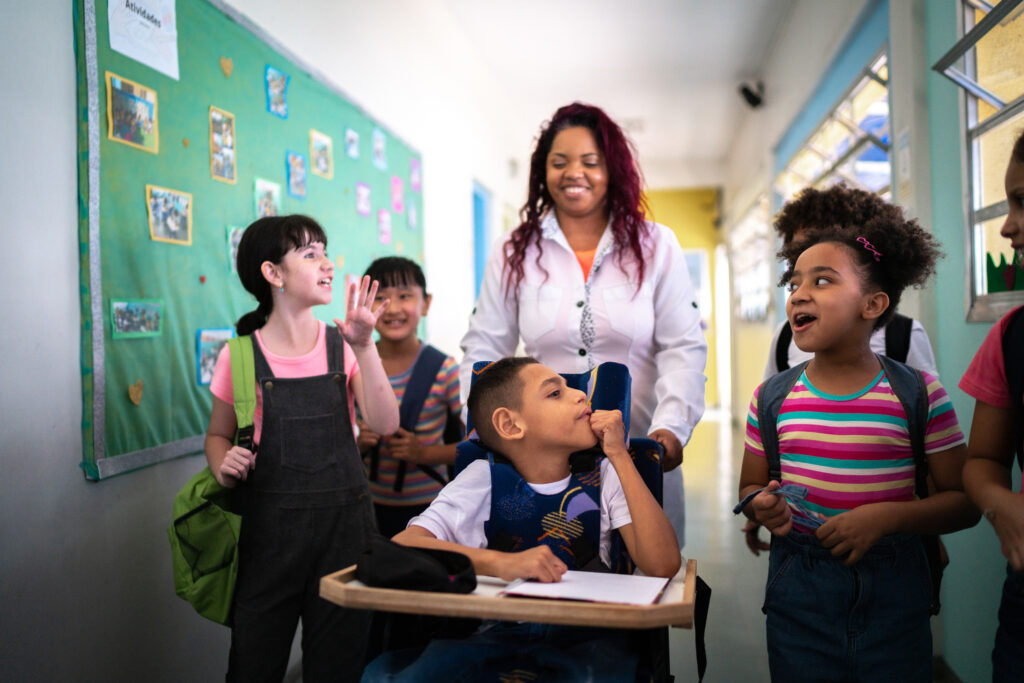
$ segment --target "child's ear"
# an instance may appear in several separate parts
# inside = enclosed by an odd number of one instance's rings
[[[862,314],[865,319],[874,320],[880,317],[889,307],[890,300],[887,294],[883,291],[877,291],[867,296],[864,305]]]
[[[422,309],[421,310],[421,317],[427,316],[432,300],[432,295],[424,293]]]
[[[525,426],[516,412],[504,407],[495,410],[492,416],[492,424],[497,434],[501,439],[512,440],[517,440],[522,439],[525,434]]]
[[[264,278],[270,283],[272,287],[280,287],[283,280],[282,274],[279,267],[275,264],[269,261],[264,261],[260,267],[261,272]]]

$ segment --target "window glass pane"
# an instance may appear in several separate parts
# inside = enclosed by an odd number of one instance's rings
[[[980,182],[980,187],[976,188],[976,210],[999,202],[1005,199],[1005,172],[1013,144],[1024,123],[1024,109],[1022,111],[978,138],[975,147],[977,157],[974,161],[977,170],[976,175]]]
[[[977,249],[976,253],[981,262],[976,265],[976,271],[982,276],[978,285],[979,293],[987,294],[1010,291],[1024,291],[1024,274],[1021,261],[1020,253],[1010,248],[1010,241],[998,234],[1007,217],[1003,216],[975,225],[975,234]]]
[[[1024,94],[1024,13],[1018,8],[981,38],[974,47],[974,55],[976,66],[976,79],[981,86],[998,97],[1005,103],[1011,102]],[[991,105],[979,106],[978,122],[983,121],[995,111]],[[982,16],[979,12],[976,17],[979,22]]]
[[[833,162],[843,155],[851,146],[855,140],[853,133],[847,126],[834,119],[829,119],[811,140],[810,146],[825,156],[829,162]]]
[[[863,87],[854,93],[852,100],[852,119],[863,131],[872,133],[881,138],[885,134],[880,131],[887,131],[889,111],[888,104],[888,92],[885,87],[873,80],[866,80]]]
[[[790,164],[789,169],[798,175],[808,178],[813,178],[819,175],[825,169],[825,161],[819,154],[805,147],[795,158]]]
[[[733,270],[737,312],[739,318],[749,321],[763,321],[766,317],[772,292],[770,251],[772,247],[769,234],[767,197],[761,196],[732,229],[729,236],[730,260]]]

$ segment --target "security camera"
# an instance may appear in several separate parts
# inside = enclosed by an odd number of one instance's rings
[[[752,108],[757,108],[763,103],[764,87],[763,82],[759,81],[756,84],[744,83],[739,87],[739,91],[745,102]]]

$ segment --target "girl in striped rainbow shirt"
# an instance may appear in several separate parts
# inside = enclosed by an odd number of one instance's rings
[[[928,408],[923,443],[934,493],[922,500],[914,496],[915,465],[907,416],[869,342],[872,331],[889,321],[906,286],[922,284],[932,272],[939,250],[933,238],[894,206],[873,195],[844,187],[850,201],[874,203],[873,217],[860,226],[832,225],[828,215],[782,252],[790,268],[782,278],[790,291],[786,310],[798,348],[815,353],[781,403],[776,422],[782,481],[769,481],[769,466],[758,421],[758,395],[765,383],[755,391],[748,416],[739,494],[743,512],[773,533],[765,603],[770,670],[774,681],[930,681],[932,652],[929,620],[932,591],[921,535],[947,533],[974,525],[980,517],[962,490],[961,473],[966,454],[965,442],[949,397],[936,378],[924,372]],[[806,495],[794,503],[790,486],[780,492],[782,485],[805,487]]]

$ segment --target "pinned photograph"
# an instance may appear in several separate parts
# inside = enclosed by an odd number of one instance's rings
[[[256,177],[254,180],[254,202],[256,217],[261,218],[267,216],[275,216],[280,215],[281,209],[281,201],[280,197],[281,189],[279,184],[270,181],[262,178]]]
[[[367,216],[371,216],[371,196],[370,187],[366,184],[360,182],[356,184],[356,210],[359,215]]]
[[[345,138],[346,152],[349,157],[353,159],[358,159],[360,155],[359,146],[359,134],[354,130],[349,127],[346,131]]]
[[[148,184],[146,188],[147,209],[151,240],[191,246],[192,236],[192,194]]]
[[[268,65],[265,67],[265,79],[267,103],[267,111],[282,118],[288,118],[287,91],[290,77],[286,74]]]
[[[380,209],[378,212],[378,238],[381,244],[387,245],[391,243],[391,213],[386,209]]]
[[[235,131],[235,118],[232,114],[211,105],[209,115],[210,139],[211,173],[212,179],[232,184],[236,184]]]
[[[412,158],[410,161],[410,186],[413,191],[418,192],[422,191],[422,172],[421,163],[418,158]]]
[[[372,159],[373,163],[379,170],[387,170],[386,147],[386,141],[385,134],[379,129],[374,129],[372,141]]]
[[[156,91],[106,71],[106,79],[108,134],[109,139],[156,154],[159,148],[157,96]]]
[[[227,254],[230,273],[237,273],[237,256],[238,246],[245,228],[234,226],[227,226],[226,232],[227,240]]]
[[[408,208],[407,215],[407,220],[409,228],[414,230],[418,228],[418,212],[416,208],[415,204],[410,204]]]
[[[202,385],[209,385],[212,380],[217,358],[222,348],[235,335],[234,328],[215,328],[213,329],[198,329],[197,334],[196,359],[197,373],[197,384]]]
[[[164,304],[163,300],[157,299],[127,299],[123,300],[111,300],[110,307],[110,315],[113,339],[152,337],[160,336],[163,330],[162,323],[163,319],[162,312]]]
[[[398,176],[392,176],[391,181],[391,201],[392,211],[399,214],[404,213],[404,184],[402,179]]]
[[[305,199],[306,195],[306,157],[295,152],[286,151],[286,167],[288,194],[293,197]]]
[[[310,133],[310,149],[311,169],[312,173],[328,179],[333,177],[333,150],[331,137],[311,128]]]

